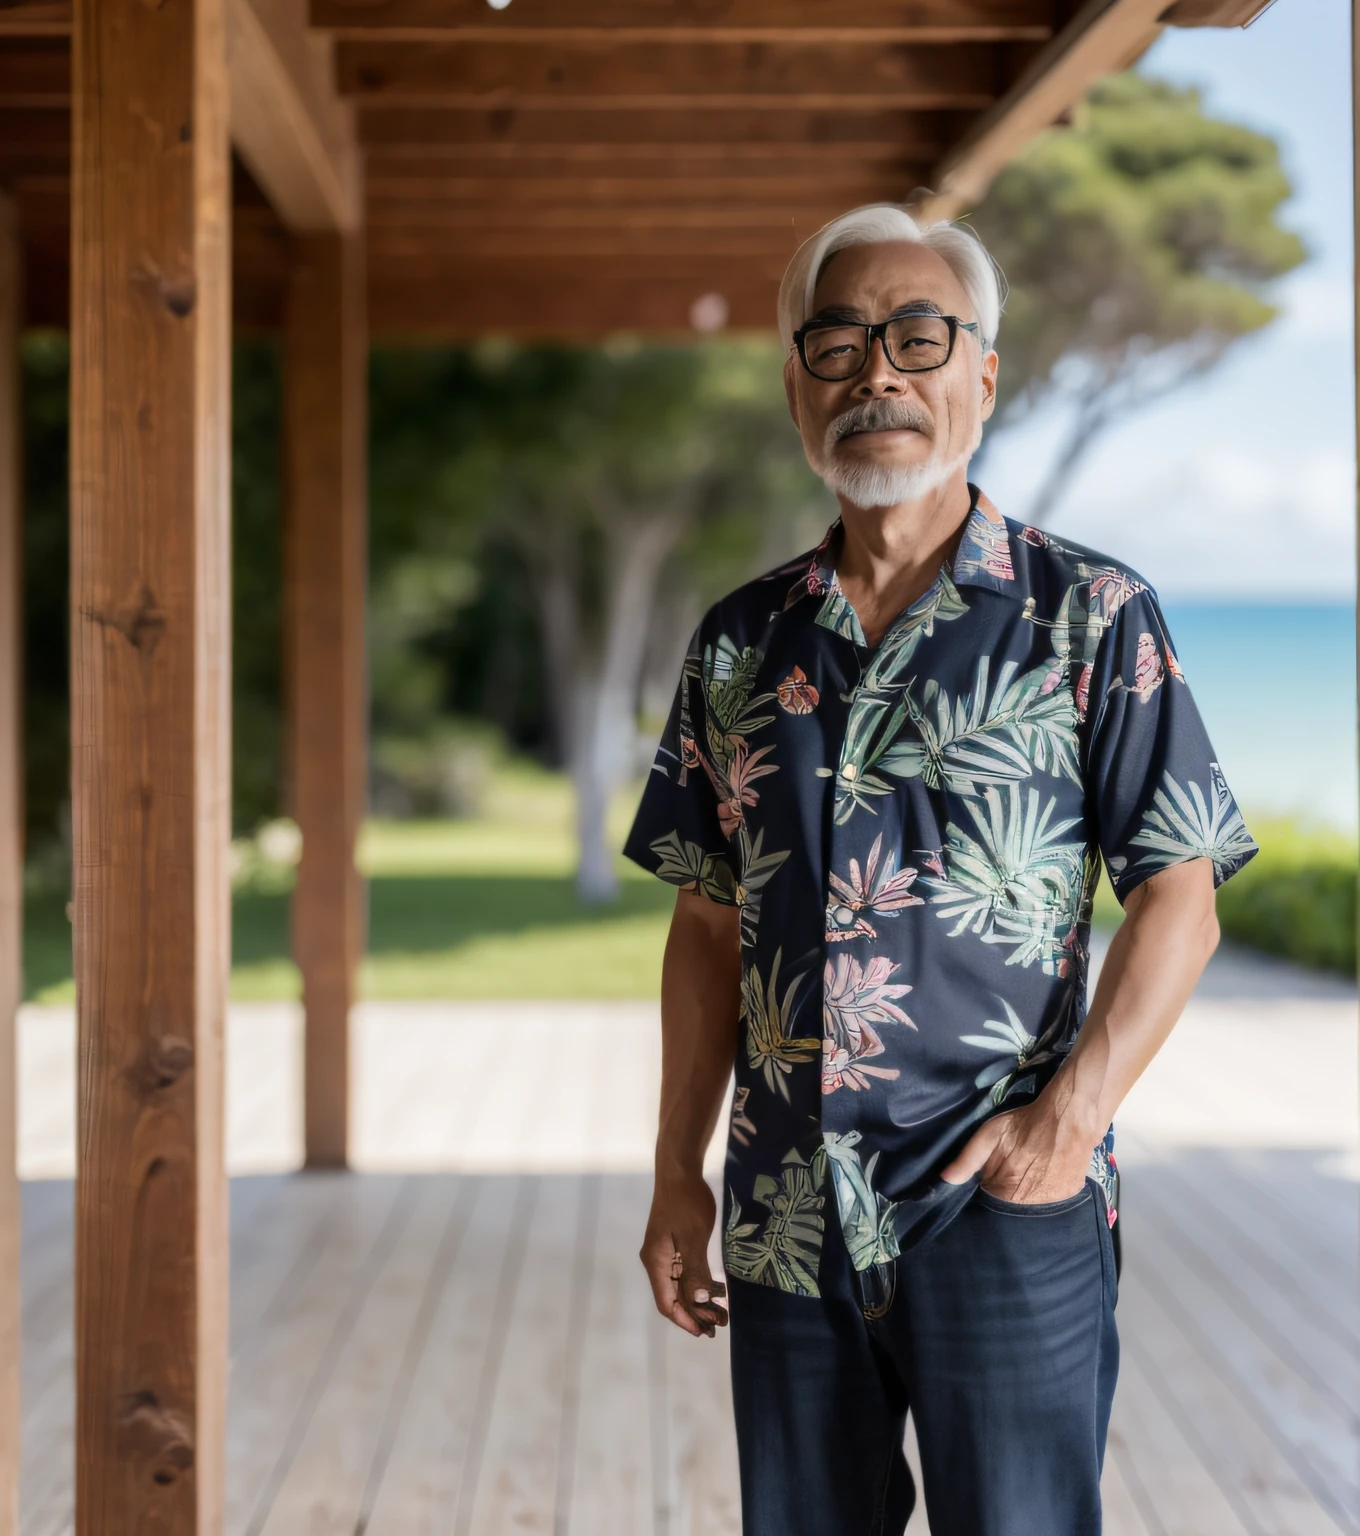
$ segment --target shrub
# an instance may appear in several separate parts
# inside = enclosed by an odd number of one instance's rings
[[[1217,903],[1220,926],[1226,938],[1315,967],[1354,974],[1356,963],[1357,885],[1357,850],[1354,840],[1340,833],[1303,828],[1288,822],[1249,822],[1262,850],[1245,868],[1220,888]]]

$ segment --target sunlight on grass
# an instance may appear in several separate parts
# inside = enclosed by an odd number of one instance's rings
[[[361,995],[373,999],[655,998],[674,891],[618,856],[621,890],[615,903],[582,904],[573,888],[576,853],[571,786],[565,778],[530,764],[513,764],[494,775],[476,820],[368,821],[361,834],[359,860],[369,883],[369,943],[359,980]],[[1219,897],[1224,935],[1316,964],[1345,968],[1353,961],[1355,841],[1335,832],[1264,818],[1249,821],[1264,851]],[[238,848],[238,879],[233,901],[233,999],[255,1001],[296,999],[301,985],[289,951],[289,898],[294,871],[249,842]],[[65,899],[50,891],[29,896],[26,907],[26,997],[44,1003],[74,1000]],[[641,786],[619,795],[610,818],[611,842],[622,847]],[[1093,913],[1096,927],[1115,928],[1123,915],[1103,873]]]
[[[583,904],[575,894],[576,843],[571,785],[562,777],[527,764],[499,771],[488,788],[482,814],[474,820],[368,821],[361,835],[358,861],[369,882],[369,945],[359,976],[360,995],[374,999],[459,998],[635,998],[656,996],[673,892],[620,856],[617,863],[623,889],[617,902],[601,906]],[[231,994],[242,1001],[298,997],[299,977],[286,952],[286,908],[276,892],[242,890],[235,900],[236,942]],[[610,820],[611,842],[621,848],[640,793],[635,787],[617,797]]]

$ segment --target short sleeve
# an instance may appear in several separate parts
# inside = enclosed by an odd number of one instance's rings
[[[1242,868],[1258,850],[1225,779],[1174,650],[1156,594],[1141,584],[1116,612],[1098,647],[1088,686],[1092,723],[1087,755],[1087,779],[1097,818],[1100,846],[1116,895],[1123,905],[1133,888],[1169,865],[1202,857],[1212,860],[1215,887]]]
[[[623,850],[626,856],[645,869],[681,889],[694,891],[723,904],[736,905],[737,880],[728,842],[722,830],[716,791],[704,768],[697,744],[706,740],[705,700],[699,629],[690,642],[671,710],[631,829]]]

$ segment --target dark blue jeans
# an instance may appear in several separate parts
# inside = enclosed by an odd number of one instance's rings
[[[1099,1482],[1118,1361],[1114,1256],[1102,1193],[1090,1180],[1079,1196],[1052,1204],[1020,1206],[978,1191],[944,1229],[884,1267],[857,1274],[850,1265],[830,1200],[817,1300],[729,1278],[732,1377],[740,1463],[744,1536],[901,1536],[917,1498],[902,1448],[908,1410],[915,1422],[931,1536],[1100,1536]]]

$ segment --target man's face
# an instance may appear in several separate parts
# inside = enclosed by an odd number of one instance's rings
[[[830,383],[811,376],[794,352],[786,363],[785,378],[790,408],[811,467],[857,506],[893,504],[934,488],[971,457],[980,442],[983,421],[991,414],[995,397],[996,353],[982,354],[977,336],[959,329],[950,359],[942,368],[912,373],[895,370],[877,339],[860,373],[849,379]],[[977,318],[957,278],[941,256],[914,242],[885,242],[847,248],[830,257],[817,284],[810,318],[878,322],[909,306],[975,322]]]

